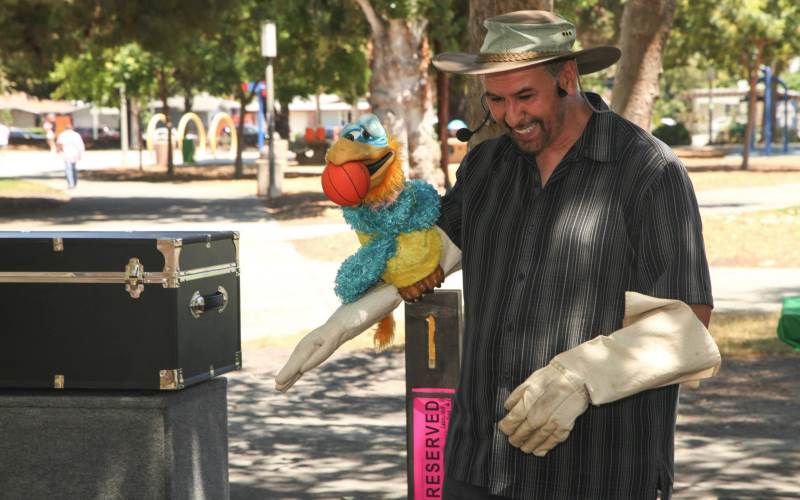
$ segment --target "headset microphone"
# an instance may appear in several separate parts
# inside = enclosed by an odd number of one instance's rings
[[[482,128],[487,122],[490,119],[491,115],[490,111],[487,111],[485,117],[478,127],[473,130],[469,130],[467,127],[459,129],[456,133],[456,137],[459,141],[464,142],[468,142],[470,138]]]

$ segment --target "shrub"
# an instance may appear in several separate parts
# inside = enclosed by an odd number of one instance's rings
[[[652,131],[653,135],[665,143],[670,146],[674,146],[691,145],[691,135],[685,126],[682,123],[678,122],[673,125],[662,124]]]
[[[720,141],[717,142],[732,144],[742,144],[744,141],[744,136],[745,132],[746,124],[742,123],[734,122],[720,135]]]

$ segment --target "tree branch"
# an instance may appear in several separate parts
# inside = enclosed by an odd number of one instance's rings
[[[355,0],[362,10],[367,20],[371,27],[372,31],[375,36],[381,36],[384,30],[384,25],[379,16],[374,9],[369,0]]]

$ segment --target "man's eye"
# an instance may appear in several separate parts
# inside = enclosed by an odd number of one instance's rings
[[[498,96],[489,96],[488,98],[490,102],[495,103],[501,103],[503,100],[503,98]]]
[[[522,101],[528,100],[532,98],[534,96],[531,94],[525,94],[518,96],[518,99]]]

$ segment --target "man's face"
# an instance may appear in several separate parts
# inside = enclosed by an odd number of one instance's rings
[[[557,81],[543,65],[487,75],[484,79],[485,91],[485,98],[494,119],[509,135],[523,152],[536,154],[548,147],[562,130],[566,110],[565,100],[557,95]]]

